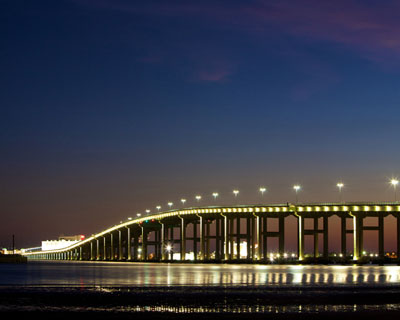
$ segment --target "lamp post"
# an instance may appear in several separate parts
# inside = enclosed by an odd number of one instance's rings
[[[161,206],[157,205],[159,206],[156,206],[156,208],[159,212],[161,208]]]
[[[168,207],[169,205],[170,209],[172,208],[173,204],[172,202],[168,202]]]
[[[184,207],[186,200],[186,199],[181,199],[182,204]]]
[[[146,209],[146,214],[149,214],[150,212],[150,210],[148,209]]]
[[[200,195],[196,195],[195,197],[198,203],[200,201],[202,197]]]
[[[296,196],[296,205],[298,202],[298,192],[301,188],[301,186],[299,185],[294,185],[293,188],[295,190]]]
[[[342,201],[342,192],[341,194],[342,189],[344,186],[345,185],[341,182],[338,182],[336,186],[338,187],[339,191],[339,197],[341,203]]]
[[[396,196],[396,188],[399,183],[400,182],[396,179],[391,179],[391,181],[390,182],[394,189],[394,199],[395,203],[397,201]]]
[[[211,195],[215,198],[213,199],[216,200],[216,198],[220,195],[216,192],[215,192]]]
[[[137,213],[136,216],[139,217],[141,216],[141,213]]]
[[[262,196],[263,196],[264,192],[265,192],[268,190],[264,187],[260,187],[259,190],[260,191]]]

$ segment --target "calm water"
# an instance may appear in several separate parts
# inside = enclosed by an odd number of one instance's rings
[[[272,265],[234,265],[212,264],[175,264],[96,262],[30,262],[26,264],[0,264],[0,286],[46,286],[69,287],[92,287],[96,286],[105,287],[150,286],[280,286],[343,286],[350,285],[373,286],[400,285],[400,266],[304,266]]]

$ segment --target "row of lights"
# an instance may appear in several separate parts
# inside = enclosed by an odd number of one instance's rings
[[[391,178],[390,183],[393,187],[395,192],[395,202],[396,200],[396,188],[400,181],[396,179],[392,179]],[[340,202],[342,202],[342,194],[341,192],[343,187],[345,186],[343,182],[339,182],[335,185],[339,190],[340,198]],[[295,191],[296,197],[296,204],[298,201],[298,193],[301,189],[300,185],[297,184],[293,186],[293,190]],[[259,191],[263,197],[263,195],[268,190],[264,187],[259,187]],[[239,192],[240,191],[236,189],[232,191],[236,199],[237,195],[238,197]],[[215,192],[211,194],[214,198],[215,201],[219,195],[219,193]],[[202,199],[202,195],[196,195],[195,198],[198,202]],[[186,199],[182,199],[180,200],[183,206],[184,206],[187,200]],[[169,209],[171,209],[173,205],[173,202],[168,202]],[[157,211],[158,211],[162,208],[159,204],[158,206],[156,206]],[[146,214],[149,214],[152,210],[146,209]],[[142,213],[137,213],[137,216],[140,217]]]

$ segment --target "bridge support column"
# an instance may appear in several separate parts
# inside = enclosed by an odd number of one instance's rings
[[[161,224],[161,260],[163,261],[167,260],[165,246],[166,248],[166,228],[165,223],[160,222]]]
[[[267,261],[268,257],[267,246],[267,239],[268,241],[267,232],[267,217],[263,216],[265,217],[262,217],[262,240],[263,238],[262,247],[262,253],[263,251],[262,257],[264,261]]]
[[[246,250],[247,252],[246,259],[248,260],[252,259],[252,243],[253,233],[252,235],[253,223],[252,218],[247,218],[246,225],[246,242],[247,246]]]
[[[180,259],[181,261],[185,261],[186,259],[186,223],[184,219],[184,218],[181,217],[181,226],[180,245]]]
[[[96,242],[96,260],[100,260],[100,241],[97,237]]]
[[[215,254],[215,258],[217,261],[221,260],[221,218],[219,217],[217,217],[215,221],[216,225],[216,237],[215,248],[216,246]]]
[[[279,217],[279,253],[282,258],[284,256],[285,248],[285,217]]]
[[[83,259],[83,249],[81,245],[79,248],[79,260],[82,261]]]
[[[397,259],[400,259],[400,216],[398,215],[396,216],[397,226]]]
[[[110,259],[111,261],[115,260],[114,245],[114,238],[113,233],[110,233]]]
[[[253,257],[253,261],[259,261],[261,257],[260,256],[261,236],[260,227],[261,229],[261,220],[260,216],[256,216],[255,214],[255,231],[253,235]]]
[[[144,226],[141,226],[142,230],[142,242],[141,259],[142,261],[146,261],[147,259],[147,233]]]
[[[197,261],[198,259],[198,251],[197,244],[198,240],[197,233],[197,221],[196,219],[193,223],[193,247],[194,257],[194,261]]]
[[[324,216],[323,219],[323,256],[324,258],[328,258],[329,254],[329,245],[328,240],[329,242],[328,233],[329,228],[328,221],[328,217]]]
[[[378,231],[379,245],[378,243],[379,249],[379,257],[382,258],[384,257],[384,218],[381,214],[378,218]]]
[[[298,260],[301,261],[304,259],[304,217],[300,216],[298,218]]]
[[[122,231],[120,230],[118,230],[118,260],[123,260],[123,256],[122,243]]]
[[[353,256],[353,260],[358,260],[362,257],[363,249],[363,217],[359,216],[360,215],[357,215],[353,216],[353,235],[354,245]]]
[[[95,260],[94,253],[94,241],[91,241],[90,244],[90,260],[93,260],[91,261]]]
[[[201,216],[199,216],[200,222],[200,260],[203,261],[204,261],[205,255],[205,245],[204,232],[205,234],[204,218]]]
[[[129,227],[127,227],[127,240],[126,244],[127,244],[126,248],[127,252],[127,260],[130,261],[132,260],[131,243],[131,228]]]
[[[343,257],[346,257],[347,253],[347,230],[346,221],[346,217],[341,217],[341,253]]]
[[[318,218],[314,218],[314,235],[313,233],[314,241],[314,258],[317,258],[319,255],[319,247],[318,240],[319,236],[318,229]]]
[[[228,218],[226,215],[222,215],[223,219],[223,246],[224,260],[227,261],[229,260],[229,231]]]
[[[103,261],[106,261],[107,259],[107,246],[106,241],[106,237],[104,234],[103,239]]]

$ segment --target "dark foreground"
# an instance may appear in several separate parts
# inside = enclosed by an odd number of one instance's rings
[[[163,287],[97,288],[17,287],[0,287],[0,317],[6,319],[16,315],[26,317],[40,316],[41,319],[69,319],[73,318],[120,319],[148,318],[157,319],[202,319],[206,318],[221,319],[333,319],[339,318],[344,319],[374,319],[378,317],[386,319],[400,319],[400,286],[386,287],[347,287],[327,288],[311,287],[306,288],[292,287],[278,288],[256,287],[231,287],[227,288],[215,287]]]

